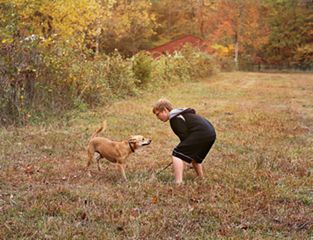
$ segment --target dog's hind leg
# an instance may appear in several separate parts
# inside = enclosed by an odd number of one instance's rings
[[[94,149],[92,147],[88,147],[87,151],[88,157],[88,161],[86,167],[87,170],[88,168],[91,164],[94,156]]]
[[[100,154],[96,157],[96,159],[99,172],[100,170],[101,172],[100,163],[100,159],[102,158]]]

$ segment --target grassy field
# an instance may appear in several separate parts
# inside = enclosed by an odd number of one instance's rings
[[[313,239],[313,74],[223,73],[201,82],[185,83],[156,92],[117,102],[112,105],[85,112],[72,112],[46,124],[21,128],[0,129],[0,239]],[[184,176],[185,184],[174,186],[171,167],[155,176],[156,171],[166,166],[171,160],[171,150],[178,143],[178,139],[171,131],[168,123],[159,122],[151,111],[152,104],[160,97],[167,97],[178,107],[192,107],[212,122],[217,129],[217,141],[204,163],[205,180],[196,179],[192,169],[186,169]],[[91,166],[91,175],[85,174],[86,155],[85,150],[89,137],[105,118],[109,128],[100,135],[116,140],[123,140],[134,134],[139,134],[152,138],[152,144],[130,156],[126,172],[129,180],[126,184],[115,166],[102,160],[102,172],[97,171],[96,163]]]

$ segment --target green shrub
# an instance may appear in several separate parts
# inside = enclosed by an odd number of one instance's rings
[[[210,76],[216,72],[218,71],[217,65],[213,56],[209,55],[206,53],[196,48],[194,48],[189,45],[185,45],[182,50],[181,53],[188,62],[188,67],[190,76],[192,79],[203,78]]]
[[[163,55],[154,61],[152,65],[152,70],[151,74],[152,82],[154,86],[163,86],[167,84],[171,84],[190,80],[190,76],[188,70],[188,64],[186,60],[181,54],[178,53],[172,56],[168,55]]]
[[[114,54],[106,58],[105,62],[106,70],[104,73],[104,80],[107,81],[110,89],[115,96],[120,97],[136,94],[137,91],[136,86],[136,79],[134,74],[132,70],[132,63],[130,59],[126,59],[121,56],[117,51]]]
[[[110,88],[108,81],[106,81],[105,77],[107,69],[106,62],[106,58],[99,58],[93,61],[89,61],[85,60],[81,62],[75,62],[69,69],[69,78],[73,87],[71,91],[72,91],[72,98],[76,103],[78,102],[85,103],[89,105],[94,106],[99,105],[105,103],[108,99],[112,97],[113,93]]]
[[[166,61],[167,57],[166,56],[162,56],[158,59],[155,59],[152,64],[151,79],[153,86],[163,85],[168,79],[167,80],[166,69]]]
[[[167,57],[166,66],[166,72],[168,76],[168,79],[172,82],[180,82],[178,81],[184,82],[189,81],[191,80],[190,71],[189,66],[190,68],[190,64],[188,61],[180,52],[177,52],[172,55]]]
[[[148,53],[144,52],[139,52],[139,53],[134,56],[133,55],[132,62],[133,66],[132,69],[134,73],[135,78],[138,80],[136,83],[137,86],[143,87],[147,85],[151,80],[152,66],[153,68],[152,62],[153,64],[153,59]]]

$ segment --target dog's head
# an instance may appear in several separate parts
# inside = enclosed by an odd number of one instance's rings
[[[132,148],[135,149],[139,148],[143,146],[149,145],[150,144],[152,140],[150,139],[148,139],[140,135],[134,135],[136,136],[131,136],[129,140],[128,141],[130,145],[131,143]]]

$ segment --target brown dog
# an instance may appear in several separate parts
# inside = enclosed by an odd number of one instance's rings
[[[88,155],[88,159],[87,168],[89,167],[92,162],[95,152],[99,153],[99,156],[96,158],[99,171],[100,171],[100,165],[99,161],[102,157],[106,159],[113,163],[117,163],[120,170],[122,174],[124,179],[127,181],[125,170],[126,161],[127,157],[137,149],[143,146],[151,144],[151,139],[147,139],[140,135],[133,136],[128,140],[123,141],[119,142],[110,140],[111,139],[100,137],[96,135],[106,128],[106,122],[104,122],[102,126],[98,129],[96,131],[92,136],[89,142],[87,150]]]

